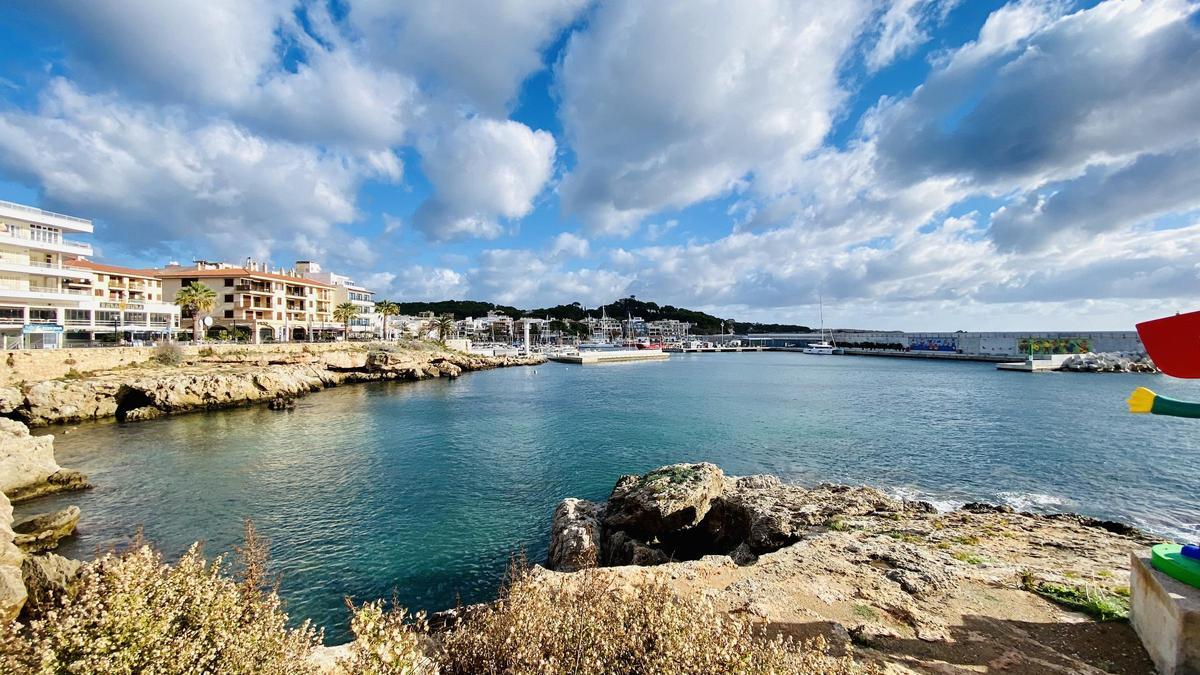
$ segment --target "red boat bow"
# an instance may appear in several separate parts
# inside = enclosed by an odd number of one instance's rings
[[[1200,379],[1200,311],[1148,321],[1137,324],[1137,330],[1148,353],[1158,368],[1164,373],[1174,377],[1192,379]]]

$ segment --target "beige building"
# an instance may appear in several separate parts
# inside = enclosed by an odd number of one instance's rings
[[[64,317],[65,341],[67,345],[86,342],[125,341],[133,342],[168,338],[179,329],[180,310],[173,303],[164,301],[162,281],[154,276],[155,271],[128,268],[99,263],[81,258],[72,258],[64,262],[66,267],[78,273],[65,281],[68,287],[84,294],[77,308],[66,308]]]
[[[381,320],[375,311],[374,292],[354,282],[350,277],[323,270],[318,263],[310,261],[296,261],[295,270],[306,278],[324,283],[333,287],[333,306],[348,302],[354,305],[359,313],[349,324],[352,338],[367,339],[376,334],[381,334]]]
[[[0,348],[52,348],[62,346],[66,310],[77,309],[88,294],[70,283],[80,272],[65,266],[64,261],[72,257],[92,255],[92,249],[89,243],[68,239],[68,235],[93,233],[92,221],[0,200]]]
[[[241,334],[254,342],[331,340],[341,336],[344,327],[333,319],[334,289],[331,285],[305,277],[295,270],[274,270],[249,259],[243,267],[224,263],[199,261],[188,267],[172,264],[152,272],[162,281],[163,297],[173,302],[180,289],[195,282],[209,286],[217,294],[209,334],[223,330],[233,334]],[[189,314],[184,311],[183,330],[190,330],[192,321]]]

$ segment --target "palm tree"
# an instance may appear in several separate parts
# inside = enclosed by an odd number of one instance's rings
[[[387,323],[389,315],[399,315],[399,306],[394,302],[386,300],[382,300],[375,303],[376,312],[381,315],[382,321],[381,339],[387,340]]]
[[[452,315],[444,315],[434,319],[434,326],[437,330],[440,342],[444,344],[449,334],[456,330],[456,324]]]
[[[199,328],[201,317],[214,309],[216,300],[216,292],[208,286],[199,282],[192,283],[180,289],[176,295],[175,304],[184,310],[191,311],[193,320],[193,341],[199,343],[201,339]]]
[[[345,330],[344,339],[348,341],[350,333],[350,322],[359,315],[359,310],[357,306],[350,302],[343,302],[335,307],[333,311],[333,317],[337,320],[343,322]]]

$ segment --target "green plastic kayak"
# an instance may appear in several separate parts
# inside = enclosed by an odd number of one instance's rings
[[[1151,552],[1151,562],[1156,569],[1176,580],[1200,589],[1200,561],[1185,558],[1181,553],[1181,546],[1176,544],[1159,544],[1152,547]]]

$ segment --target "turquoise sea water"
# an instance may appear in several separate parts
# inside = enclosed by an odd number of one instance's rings
[[[1130,415],[1123,400],[1139,384],[1179,398],[1200,399],[1200,384],[1160,376],[998,372],[989,364],[772,353],[673,355],[669,361],[582,367],[553,364],[469,374],[455,381],[351,385],[310,395],[289,413],[250,408],[178,416],[128,425],[102,423],[54,428],[59,463],[88,473],[97,488],[21,506],[24,513],[77,504],[84,510],[78,534],[59,551],[78,558],[126,540],[140,524],[147,539],[172,556],[202,538],[210,554],[229,550],[240,541],[243,518],[250,517],[268,538],[292,616],[312,618],[328,629],[333,643],[345,636],[345,595],[364,601],[393,594],[410,607],[435,610],[491,597],[509,555],[523,548],[534,562],[544,559],[551,509],[566,495],[603,499],[618,476],[681,461],[713,461],[732,474],[772,473],[805,485],[825,481],[868,484],[947,505],[968,500],[1003,502],[1028,510],[1069,510],[1133,523],[1165,535],[1200,538],[1200,513],[1194,481],[1200,474],[1200,421]]]

